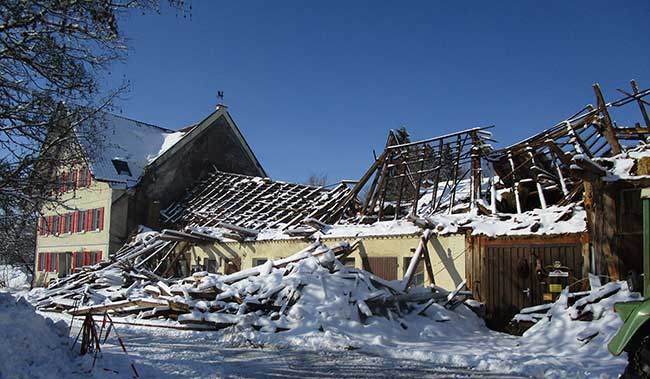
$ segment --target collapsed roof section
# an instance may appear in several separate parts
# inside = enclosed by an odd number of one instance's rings
[[[317,229],[319,224],[323,225],[332,222],[337,214],[331,211],[334,206],[350,193],[349,189],[342,184],[330,190],[319,187],[276,181],[265,178],[241,175],[216,171],[192,187],[182,200],[171,205],[161,212],[163,222],[169,225],[193,227],[220,228],[231,230],[225,236],[237,239],[256,236],[261,230],[273,229],[283,231],[290,235],[313,234]],[[317,225],[317,228],[311,228],[308,224]]]
[[[339,214],[350,213],[350,208],[357,214],[356,221],[363,223],[371,223],[377,221],[402,219],[410,214],[421,213],[431,214],[445,210],[450,211],[454,209],[458,201],[457,194],[462,194],[462,200],[469,200],[470,206],[475,206],[481,197],[481,184],[483,180],[481,161],[491,149],[489,142],[493,141],[486,127],[465,130],[416,142],[401,141],[392,130],[389,134],[385,150],[335,210]],[[367,188],[365,199],[358,209],[356,198]]]
[[[280,231],[280,233],[258,236],[272,239],[311,235],[318,231],[340,228],[356,230],[352,224],[372,224],[383,230],[381,221],[408,220],[426,229],[433,229],[442,234],[468,229],[480,234],[494,236],[508,234],[550,234],[583,232],[586,228],[581,201],[583,197],[583,177],[575,172],[580,162],[592,162],[591,158],[607,158],[632,149],[650,134],[650,123],[643,98],[650,94],[650,90],[639,91],[636,83],[632,80],[632,93],[620,90],[626,97],[607,104],[598,86],[594,85],[597,107],[589,105],[568,119],[521,142],[500,150],[493,150],[490,143],[494,142],[488,127],[474,128],[411,143],[402,133],[390,131],[385,149],[351,190],[342,184],[331,190],[303,185],[272,181],[266,178],[229,174],[217,171],[190,191],[184,199],[163,211],[163,221],[172,226],[226,228],[220,235],[237,239],[256,239],[261,231]],[[621,127],[612,120],[610,110],[634,102],[639,106],[646,126]],[[330,229],[326,224],[337,224]],[[479,227],[489,224],[489,229]],[[518,214],[514,218],[506,214]]]
[[[639,91],[636,83],[632,81],[632,93],[619,89],[626,97],[607,104],[597,83],[593,86],[598,106],[587,105],[573,116],[544,131],[514,145],[491,153],[489,159],[498,178],[491,191],[498,192],[502,201],[498,202],[492,197],[492,210],[509,213],[521,213],[525,211],[539,208],[544,209],[552,205],[565,205],[582,199],[583,189],[581,177],[570,172],[573,157],[583,156],[589,159],[607,157],[619,154],[631,146],[635,146],[650,135],[650,122],[644,104],[648,104],[643,98],[650,94],[650,89]],[[611,109],[620,107],[636,101],[641,111],[646,126],[637,123],[632,127],[623,127],[616,124],[610,114]]]

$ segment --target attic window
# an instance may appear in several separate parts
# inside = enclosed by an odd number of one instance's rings
[[[130,176],[132,175],[127,162],[123,160],[119,159],[115,158],[117,159],[112,159],[112,162],[119,176],[120,175],[126,175]]]

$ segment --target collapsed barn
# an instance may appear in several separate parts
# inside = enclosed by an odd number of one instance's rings
[[[471,294],[486,305],[486,316],[492,327],[501,328],[520,309],[553,300],[564,286],[582,286],[588,273],[621,279],[640,257],[641,244],[623,242],[622,235],[638,233],[641,223],[632,199],[647,180],[629,180],[617,186],[603,184],[604,169],[594,162],[607,162],[638,150],[650,131],[645,99],[650,90],[639,91],[635,82],[618,101],[606,103],[598,85],[594,85],[597,106],[588,105],[574,115],[552,127],[510,147],[494,150],[490,127],[475,128],[411,143],[398,133],[390,131],[385,148],[358,182],[341,184],[331,189],[274,181],[270,179],[215,171],[191,186],[183,197],[161,211],[161,223],[166,228],[142,251],[129,256],[129,247],[109,259],[109,264],[128,261],[130,266],[146,270],[146,279],[156,283],[201,272],[230,275],[281,262],[292,252],[307,249],[316,240],[333,246],[354,240],[354,248],[337,257],[344,266],[364,269],[389,289],[390,296],[404,295],[410,287],[424,284]],[[615,124],[610,111],[629,104],[639,106],[644,123],[626,127]],[[57,306],[73,307],[65,293],[59,293]],[[127,305],[151,310],[157,306],[143,301]],[[645,176],[645,163],[637,163],[634,172]],[[90,287],[107,285],[101,281],[90,281]],[[87,276],[99,268],[82,268]],[[59,280],[52,289],[66,287]],[[70,299],[78,299],[78,292],[70,292]],[[622,216],[617,207],[628,209]]]

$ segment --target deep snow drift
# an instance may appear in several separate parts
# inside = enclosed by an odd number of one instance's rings
[[[16,299],[10,293],[0,292],[0,358],[0,378],[4,379],[61,378],[88,378],[89,375],[81,365],[83,361],[72,352],[70,348],[71,341],[68,337],[68,326],[62,322],[55,323],[51,320],[35,313],[34,308],[23,298]]]

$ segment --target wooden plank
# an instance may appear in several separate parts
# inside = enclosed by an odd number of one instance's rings
[[[423,252],[424,256],[423,255],[426,270],[428,278],[429,278],[429,283],[435,285],[435,277],[433,271],[433,269],[430,257],[428,250],[428,244],[424,244]]]
[[[595,94],[597,98],[598,106],[599,111],[602,113],[604,122],[604,128],[603,133],[608,142],[611,147],[612,153],[614,155],[620,154],[622,150],[621,146],[615,134],[613,127],[613,123],[610,116],[605,102],[601,91],[597,83],[593,85]]]
[[[644,120],[645,122],[646,128],[650,128],[650,119],[643,103],[641,99],[637,99],[638,104]],[[634,79],[630,81],[633,91],[634,94],[637,95],[639,94],[639,90],[637,84]]]

